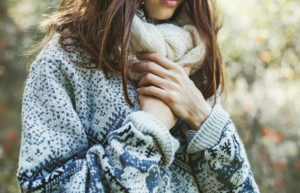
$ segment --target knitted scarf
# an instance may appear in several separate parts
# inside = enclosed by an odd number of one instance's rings
[[[181,66],[189,65],[191,68],[190,74],[194,73],[194,72],[200,68],[204,60],[205,54],[205,46],[203,41],[202,41],[196,28],[193,24],[187,13],[185,8],[183,6],[172,22],[168,21],[158,24],[153,24],[148,22],[146,18],[144,8],[140,8],[137,12],[133,19],[131,30],[131,42],[134,49],[134,53],[143,52],[141,51],[152,52],[158,52],[172,61]],[[127,72],[129,73],[129,79],[137,80],[143,75],[131,72]],[[137,62],[138,60],[134,54],[133,62]]]

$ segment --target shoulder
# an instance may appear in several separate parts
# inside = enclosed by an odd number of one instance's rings
[[[89,61],[89,57],[87,53],[82,48],[72,49],[67,50],[62,47],[60,43],[60,39],[61,35],[56,32],[52,37],[42,49],[37,56],[29,68],[29,75],[35,73],[43,73],[48,76],[53,76],[53,75],[57,76],[65,74],[70,74],[71,72],[76,73],[80,67],[77,66],[76,63],[86,63],[89,65],[96,65],[94,64],[90,64],[86,61]]]
[[[44,46],[37,56],[35,60],[36,61],[44,60],[59,61],[57,60],[64,61],[68,61],[67,55],[66,53],[61,46],[59,42],[60,36],[60,34],[56,33],[51,37],[51,38]]]
[[[35,59],[31,64],[29,68],[29,77],[31,73],[32,74],[42,72],[46,73],[50,71],[51,69],[55,70],[52,73],[59,69],[63,66],[70,66],[70,61],[66,54],[63,50],[59,43],[59,40],[60,34],[54,34],[51,39],[47,42],[38,54]]]

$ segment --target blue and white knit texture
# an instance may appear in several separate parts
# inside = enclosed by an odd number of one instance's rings
[[[164,193],[168,192],[189,193],[203,192],[207,193],[222,192],[259,192],[258,188],[254,179],[243,144],[229,115],[222,107],[218,96],[217,104],[213,106],[212,112],[197,132],[192,132],[184,121],[180,121],[170,132],[158,119],[140,110],[137,101],[133,109],[125,102],[120,76],[109,73],[110,78],[106,77],[102,71],[82,68],[75,65],[70,59],[80,60],[78,55],[64,52],[54,37],[41,52],[31,66],[24,90],[22,109],[22,138],[18,172],[17,174],[22,192],[87,192],[91,193],[112,192],[148,193],[157,192]],[[137,94],[135,84],[128,82],[128,91],[132,101],[137,100]],[[212,98],[207,101],[212,105]]]

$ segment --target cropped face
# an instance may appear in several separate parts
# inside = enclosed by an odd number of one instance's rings
[[[171,18],[175,11],[177,7],[181,4],[183,0],[144,0],[144,3],[147,14],[149,17],[150,22],[155,23],[159,23],[160,20],[165,20]]]

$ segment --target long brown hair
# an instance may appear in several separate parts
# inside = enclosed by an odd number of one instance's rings
[[[128,55],[131,48],[130,39],[130,31],[132,20],[138,9],[142,0],[62,0],[57,11],[51,15],[48,19],[43,22],[46,35],[41,43],[32,53],[36,53],[41,50],[44,46],[52,37],[57,32],[61,34],[60,43],[64,49],[67,46],[64,40],[68,38],[76,39],[76,45],[79,45],[87,51],[96,61],[98,70],[102,69],[107,76],[107,70],[122,75],[123,86],[125,98],[129,105],[134,106],[129,98],[127,88],[127,69]],[[220,84],[223,92],[225,86],[225,74],[222,64],[222,57],[217,40],[217,34],[220,28],[218,17],[214,1],[210,0],[184,0],[184,4],[189,10],[189,14],[201,37],[204,41],[206,46],[206,56],[201,69],[194,73],[191,77],[195,84],[202,93],[205,99],[207,99],[214,95],[214,102],[216,102],[216,91]],[[81,64],[77,64],[84,68],[92,68]]]

